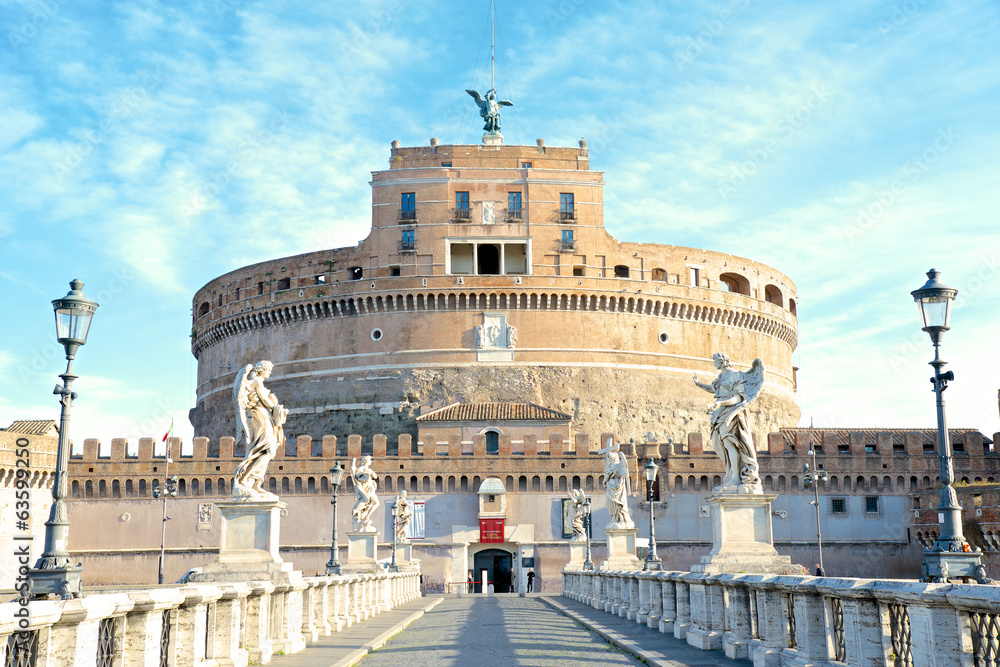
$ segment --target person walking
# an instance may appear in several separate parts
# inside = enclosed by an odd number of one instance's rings
[[[468,590],[470,594],[474,592],[474,582],[471,570],[468,574],[467,582]]]
[[[527,576],[527,592],[533,592],[533,581],[535,577],[533,570],[529,569]]]

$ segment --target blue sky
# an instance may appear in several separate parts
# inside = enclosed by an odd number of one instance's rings
[[[786,273],[798,285],[800,345],[796,353],[803,423],[839,427],[930,427],[934,422],[929,343],[909,294],[934,266],[961,295],[942,351],[957,379],[947,391],[949,425],[998,432],[996,341],[1000,332],[1000,191],[996,158],[1000,153],[1000,7],[990,2],[669,2],[572,0],[498,1],[498,90],[517,105],[503,116],[507,143],[574,145],[582,136],[590,142],[592,168],[606,172],[606,227],[618,239],[709,248],[763,261]],[[0,424],[21,418],[57,418],[58,406],[50,391],[65,363],[54,337],[50,304],[78,277],[101,306],[79,358],[71,438],[160,436],[175,417],[177,434],[189,439],[196,364],[189,347],[191,297],[207,280],[243,264],[310,250],[354,244],[369,231],[370,171],[386,168],[390,143],[476,143],[482,130],[466,88],[488,88],[488,2],[393,1],[316,3],[216,1],[99,3],[0,0],[0,345]]]

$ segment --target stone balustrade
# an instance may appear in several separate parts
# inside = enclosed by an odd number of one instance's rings
[[[562,595],[683,639],[698,648],[723,650],[728,657],[750,659],[756,667],[820,667],[842,665],[873,667],[976,667],[1000,664],[1000,587],[990,586],[923,583],[911,580],[878,580],[737,574],[712,575],[678,572],[606,571],[565,570]]]
[[[5,664],[89,666],[109,663],[121,667],[167,665],[179,667],[240,666],[269,663],[275,654],[296,652],[320,638],[421,596],[418,571],[311,577],[287,584],[258,581],[234,583],[204,583],[144,589],[88,589],[86,598],[32,601],[25,607],[16,601],[0,604],[0,656]],[[27,659],[23,663],[14,659],[18,651]]]

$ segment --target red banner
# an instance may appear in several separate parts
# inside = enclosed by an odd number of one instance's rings
[[[505,541],[504,518],[489,518],[487,519],[480,519],[480,543],[502,543]]]

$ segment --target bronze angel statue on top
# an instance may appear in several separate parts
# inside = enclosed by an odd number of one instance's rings
[[[270,377],[274,365],[269,361],[261,361],[254,366],[248,365],[237,373],[233,389],[233,394],[237,415],[237,433],[235,442],[239,443],[242,436],[246,436],[246,455],[234,473],[233,497],[242,500],[276,500],[277,496],[264,489],[263,482],[268,464],[285,441],[283,428],[288,412],[264,385],[264,381]]]
[[[764,366],[760,359],[754,360],[749,371],[743,372],[734,369],[728,356],[724,353],[716,353],[713,357],[715,367],[721,371],[711,385],[700,382],[696,373],[693,378],[697,386],[714,394],[715,400],[707,410],[711,415],[711,433],[713,448],[723,461],[725,474],[721,484],[712,491],[718,493],[762,493],[755,447],[749,425],[748,409],[760,394],[764,381]]]
[[[500,115],[500,106],[513,106],[513,103],[507,100],[498,100],[495,88],[491,88],[486,94],[485,98],[476,91],[472,90],[465,91],[472,96],[480,109],[480,114],[484,121],[484,130],[491,134],[499,134],[501,130]]]

